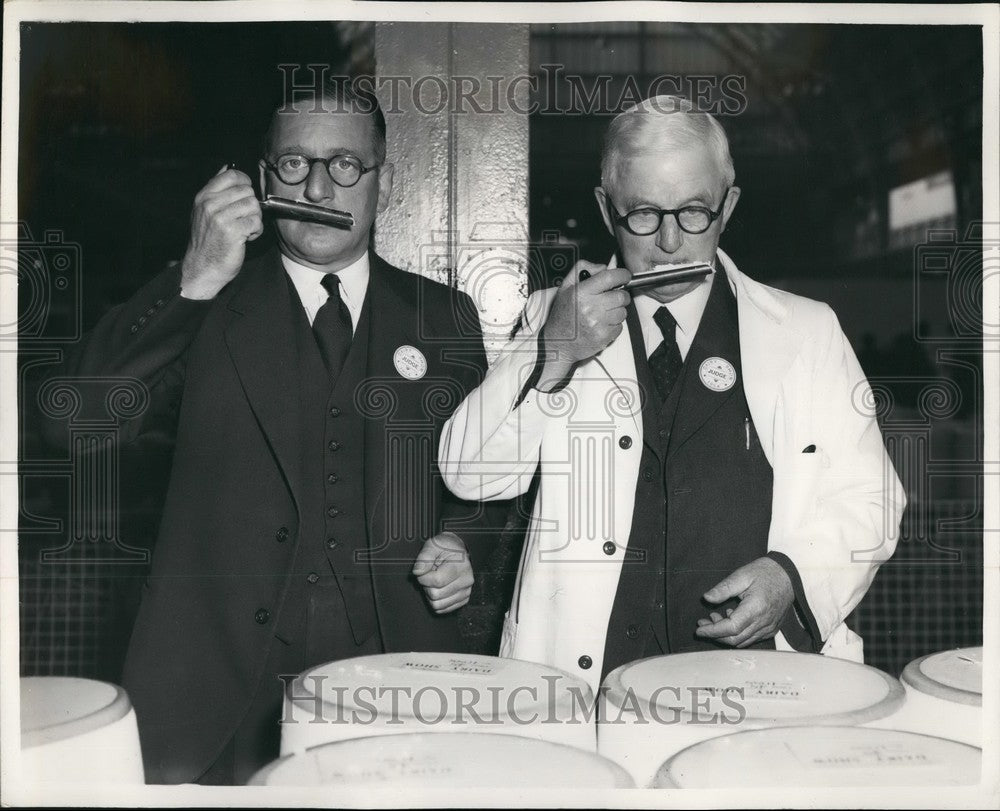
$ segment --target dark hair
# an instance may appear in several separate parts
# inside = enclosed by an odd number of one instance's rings
[[[321,86],[298,89],[293,100],[285,100],[274,107],[267,130],[263,138],[262,151],[266,155],[270,148],[274,128],[281,115],[298,115],[303,104],[312,104],[311,112],[326,112],[332,115],[347,113],[369,115],[371,119],[375,135],[374,151],[377,163],[384,163],[386,155],[386,119],[373,90],[374,84],[371,77],[336,77],[326,80]]]

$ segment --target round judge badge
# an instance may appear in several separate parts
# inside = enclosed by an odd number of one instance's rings
[[[719,357],[710,357],[702,362],[699,368],[699,376],[702,383],[705,387],[713,391],[722,392],[729,390],[734,384],[736,380],[736,372],[734,366],[728,361]]]
[[[395,350],[393,359],[396,370],[403,377],[410,380],[417,380],[423,377],[427,371],[427,360],[420,350],[410,345],[402,345]]]

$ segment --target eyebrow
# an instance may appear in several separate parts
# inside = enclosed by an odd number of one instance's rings
[[[276,155],[295,154],[313,157],[319,157],[321,156],[311,154],[310,150],[299,144],[286,145],[273,147],[271,151]],[[345,147],[335,147],[330,149],[325,157],[331,157],[344,154],[351,155],[361,158],[361,152]]]
[[[674,208],[679,209],[691,206],[700,206],[714,210],[717,205],[710,202],[707,195],[700,194],[696,194],[687,198]],[[660,209],[659,205],[650,201],[639,198],[629,198],[625,204],[627,212],[640,208],[653,208]]]

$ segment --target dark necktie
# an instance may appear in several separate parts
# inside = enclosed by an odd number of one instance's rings
[[[321,283],[329,295],[327,301],[320,307],[313,321],[313,330],[321,355],[326,366],[332,382],[336,382],[349,351],[353,335],[351,315],[340,294],[340,278],[335,274],[325,274]]]
[[[654,320],[663,334],[663,340],[656,348],[648,360],[651,376],[659,394],[661,401],[665,401],[679,378],[683,363],[675,334],[676,322],[666,307],[662,306],[654,314]]]

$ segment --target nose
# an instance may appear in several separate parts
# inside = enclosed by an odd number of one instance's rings
[[[311,164],[305,183],[304,194],[307,201],[314,203],[332,199],[336,185],[333,181],[325,165],[317,161]]]
[[[656,234],[656,244],[658,248],[666,253],[674,253],[680,248],[683,242],[683,232],[680,228],[675,216],[667,214],[663,218],[660,227]]]

